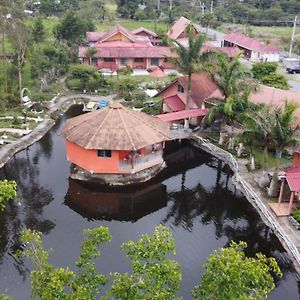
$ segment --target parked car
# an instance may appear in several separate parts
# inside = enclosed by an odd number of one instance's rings
[[[290,67],[286,68],[286,72],[290,74],[300,73],[300,66],[292,66],[294,67]]]

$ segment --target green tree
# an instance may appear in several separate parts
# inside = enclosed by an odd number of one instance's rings
[[[99,299],[100,287],[108,282],[108,278],[97,272],[94,261],[100,254],[98,247],[104,242],[110,241],[111,235],[106,227],[84,230],[84,240],[81,247],[81,252],[76,264],[78,268],[76,272],[68,268],[55,267],[49,263],[49,252],[45,250],[41,238],[41,233],[29,230],[25,230],[22,234],[22,240],[25,248],[23,252],[33,262],[33,269],[31,273],[32,299],[58,300],[65,299]],[[177,299],[176,294],[179,289],[181,279],[180,264],[168,258],[171,253],[175,253],[175,242],[169,230],[164,225],[158,225],[152,236],[142,235],[139,241],[135,242],[131,241],[124,243],[121,247],[131,262],[132,272],[123,274],[113,273],[113,283],[111,288],[102,299],[111,299],[164,300]],[[271,272],[281,277],[280,270],[274,258],[267,258],[258,252],[255,258],[247,258],[242,250],[247,246],[244,242],[237,243],[232,242],[229,248],[222,248],[211,255],[205,267],[206,271],[203,276],[202,284],[194,289],[192,293],[195,299],[263,299],[274,287],[274,282]]]
[[[164,225],[159,225],[155,230],[153,236],[143,235],[137,243],[130,241],[122,245],[121,249],[126,252],[126,256],[130,259],[133,275],[114,273],[114,283],[109,293],[113,298],[125,300],[136,299],[143,299],[147,300],[158,299],[166,300],[173,299],[177,299],[176,293],[179,289],[181,278],[180,266],[177,262],[165,258],[171,253],[176,254],[175,241],[172,237],[170,232]]]
[[[39,9],[41,13],[47,16],[49,16],[53,14],[57,13],[58,9],[58,5],[57,1],[49,0],[41,0],[40,3],[40,9]]]
[[[90,19],[83,19],[77,16],[74,12],[70,11],[67,14],[56,27],[54,31],[54,33],[55,37],[59,40],[63,40],[67,42],[69,46],[77,47],[77,45],[81,42],[87,31],[94,31],[95,28],[94,25]]]
[[[211,13],[206,13],[202,16],[201,16],[200,20],[200,24],[204,27],[206,28],[206,35],[208,32],[208,28],[211,27],[211,28],[215,27],[217,21],[215,15]]]
[[[247,80],[246,82],[246,74],[242,69],[239,59],[242,55],[242,53],[237,54],[232,60],[224,53],[216,53],[213,62],[214,67],[208,70],[211,77],[218,87],[221,92],[224,96],[224,102],[221,102],[212,108],[204,121],[210,123],[217,118],[221,118],[222,120],[219,144],[222,145],[224,141],[224,127],[227,122],[232,123],[233,120],[240,120],[242,114],[253,107],[248,100],[249,94],[251,90],[251,86]]]
[[[171,48],[175,55],[176,53],[176,57],[169,57],[168,60],[176,66],[180,71],[188,76],[186,91],[186,110],[190,109],[191,88],[192,74],[195,72],[200,71],[205,69],[204,65],[207,59],[208,55],[207,53],[200,54],[200,51],[206,39],[206,36],[202,34],[195,38],[193,35],[193,30],[192,26],[188,26],[187,30],[188,38],[188,47],[183,46],[179,42],[175,47]]]
[[[72,79],[78,79],[80,80],[83,87],[85,90],[87,84],[90,79],[96,79],[97,75],[98,77],[98,72],[96,72],[96,68],[92,66],[81,64],[77,64],[79,65],[72,65],[70,68],[70,73],[69,78]]]
[[[277,161],[276,168],[273,174],[272,179],[270,186],[268,190],[268,195],[272,197],[278,196],[279,185],[278,180],[278,174],[279,162],[282,156],[284,150],[289,147],[294,147],[299,145],[299,138],[298,136],[299,126],[297,123],[295,114],[297,107],[295,104],[286,102],[283,110],[277,107],[274,111],[274,124],[272,124],[273,128],[273,144],[276,150],[276,159]]]
[[[202,282],[200,286],[195,287],[192,293],[194,299],[198,300],[215,299],[213,300],[238,299],[246,299],[250,300],[257,299],[265,299],[272,289],[275,287],[273,278],[271,273],[273,273],[280,277],[283,276],[274,258],[268,258],[259,252],[255,257],[246,257],[243,249],[247,247],[247,243],[243,242],[236,243],[232,241],[229,247],[218,250],[210,256],[204,267],[206,271],[202,277]]]
[[[68,268],[64,269],[59,267],[55,267],[49,263],[49,254],[44,248],[41,238],[41,233],[29,230],[25,230],[22,234],[21,240],[26,246],[24,254],[32,260],[34,270],[31,273],[32,295],[33,299],[71,299],[97,299],[97,296],[100,292],[100,287],[107,283],[107,278],[103,275],[97,272],[94,260],[101,254],[98,248],[100,244],[110,241],[111,237],[107,228],[103,227],[88,229],[84,231],[85,239],[81,246],[81,251],[80,256],[76,263],[78,270],[78,274]]]
[[[135,15],[135,13],[138,8],[138,6],[140,2],[139,0],[117,0],[117,11],[120,15],[121,17],[133,19]]]
[[[17,189],[16,182],[14,181],[9,181],[5,179],[1,181],[0,182],[0,211],[3,210],[4,210],[5,206],[6,203],[12,199],[14,199],[16,196],[16,187]]]
[[[33,38],[34,42],[39,43],[43,41],[44,41],[46,32],[45,33],[45,28],[43,24],[42,17],[41,19],[40,17],[35,20],[34,25],[32,29],[32,40]]]

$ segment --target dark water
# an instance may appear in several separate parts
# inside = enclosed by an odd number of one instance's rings
[[[228,245],[230,240],[245,240],[248,244],[247,254],[252,255],[259,251],[276,258],[284,273],[284,277],[276,282],[277,287],[268,299],[299,299],[299,282],[286,253],[270,229],[263,224],[258,215],[245,199],[232,185],[230,171],[222,162],[188,145],[181,145],[180,149],[173,145],[168,146],[166,159],[169,167],[153,181],[147,184],[127,190],[122,189],[108,190],[85,186],[69,179],[70,165],[66,160],[64,142],[58,134],[65,118],[78,114],[81,108],[75,107],[70,110],[43,139],[26,150],[19,153],[0,171],[0,178],[15,179],[18,184],[18,196],[21,200],[21,206],[10,204],[5,212],[0,214],[0,293],[7,293],[18,299],[29,299],[30,291],[29,282],[30,278],[29,273],[30,264],[26,261],[16,261],[11,254],[19,247],[18,238],[20,231],[26,227],[44,232],[43,239],[46,247],[55,249],[50,261],[58,266],[72,266],[79,254],[79,248],[82,238],[83,229],[104,225],[109,227],[113,237],[112,242],[102,247],[102,255],[97,261],[98,269],[105,274],[115,271],[123,272],[128,271],[129,262],[119,250],[120,245],[129,239],[136,240],[142,233],[152,233],[155,226],[162,223],[170,228],[176,241],[177,252],[175,259],[182,265],[183,277],[181,295],[190,300],[190,291],[195,284],[199,283],[203,270],[202,265],[213,250]]]

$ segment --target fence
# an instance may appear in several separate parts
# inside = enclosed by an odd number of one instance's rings
[[[269,226],[283,243],[290,252],[295,260],[299,270],[300,264],[300,254],[298,249],[285,232],[281,226],[260,198],[255,192],[249,183],[244,179],[240,173],[240,169],[238,163],[232,154],[210,143],[201,137],[193,134],[192,139],[202,146],[203,149],[222,159],[225,159],[230,166],[234,174],[234,178],[237,184],[239,184],[249,202],[255,207],[259,210],[260,214],[268,221]]]
[[[157,151],[144,156],[139,156],[134,159],[134,163],[132,168],[132,164],[131,159],[121,160],[120,160],[119,164],[120,170],[132,170],[132,169],[136,171],[143,166],[144,166],[150,163],[154,163],[158,162],[158,163],[162,162],[162,153],[161,151]]]

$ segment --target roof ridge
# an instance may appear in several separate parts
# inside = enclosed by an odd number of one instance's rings
[[[124,128],[130,140],[132,147],[133,145],[133,150],[137,150],[134,143],[132,138],[128,130],[127,125],[125,122],[125,121],[122,114],[121,113],[121,109],[119,109],[118,112],[124,126]],[[125,111],[124,108],[123,111]]]

